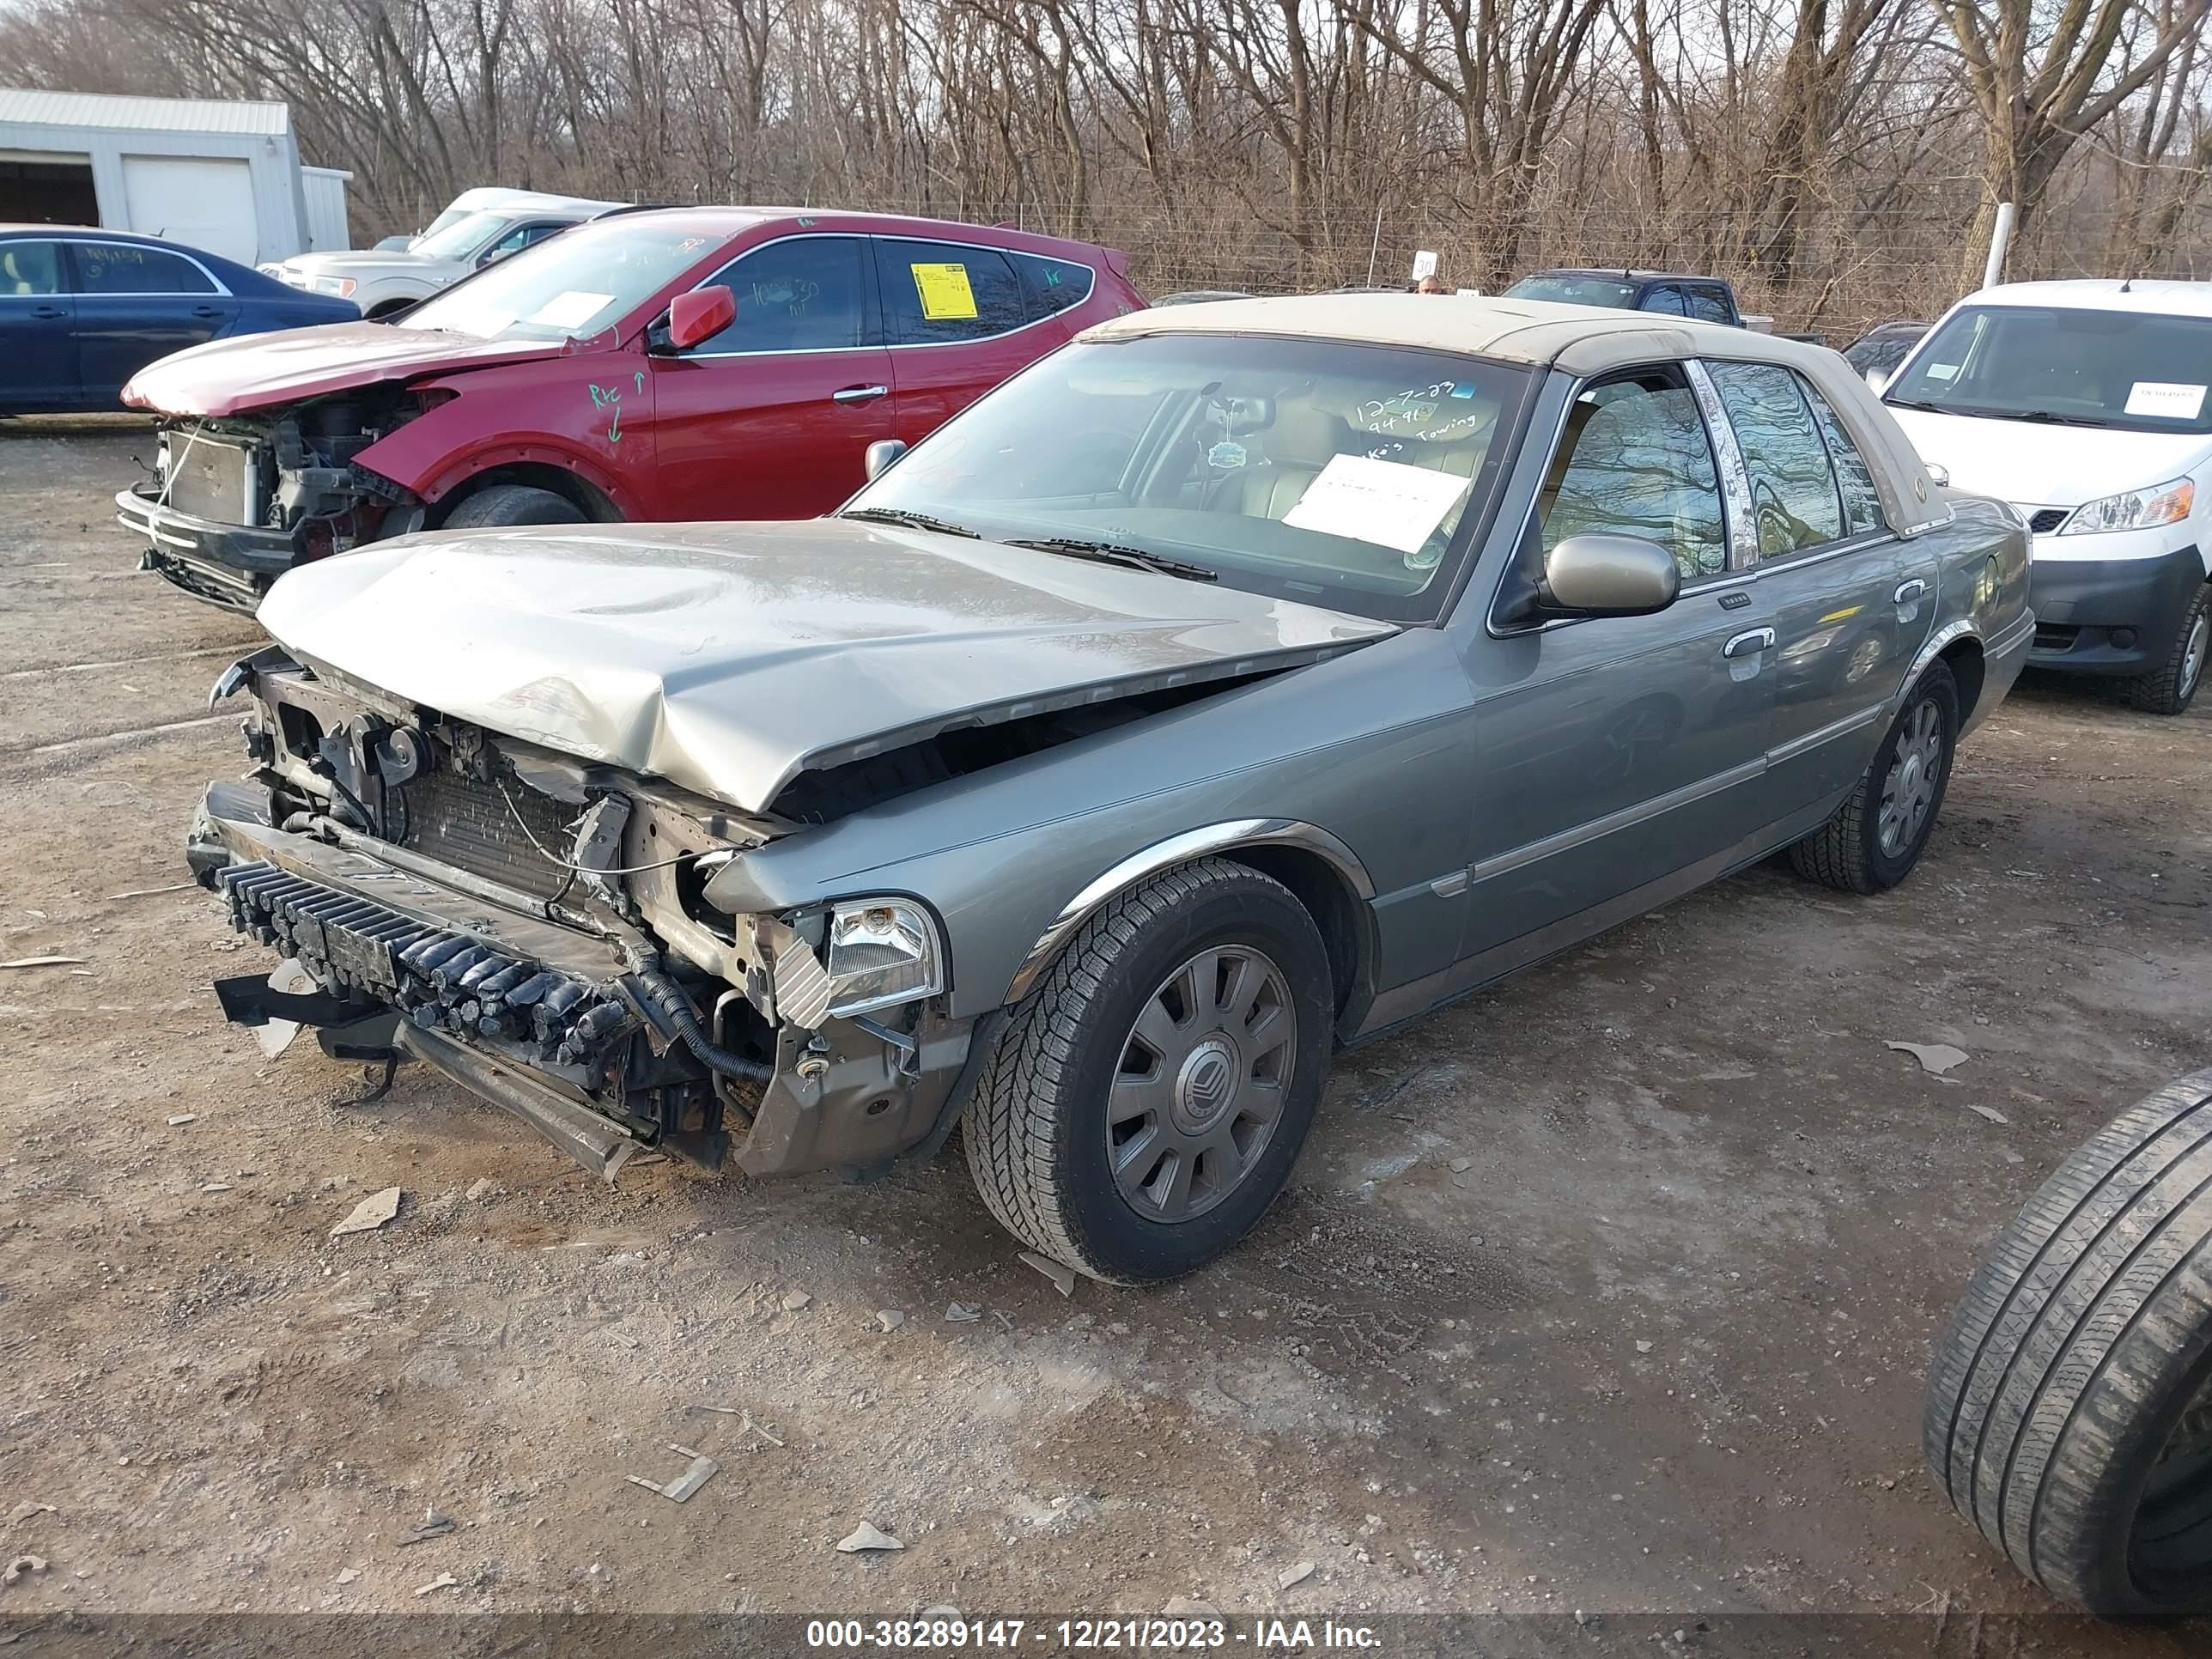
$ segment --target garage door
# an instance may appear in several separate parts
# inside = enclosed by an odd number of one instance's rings
[[[251,265],[258,258],[258,239],[249,163],[242,160],[125,155],[122,158],[128,225],[122,228],[181,242]]]

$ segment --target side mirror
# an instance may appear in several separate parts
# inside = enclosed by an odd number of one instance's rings
[[[1883,392],[1892,379],[1892,372],[1878,368],[1866,370],[1864,379],[1870,390],[1878,397]]]
[[[1544,587],[1552,606],[1593,617],[1651,614],[1668,607],[1680,594],[1680,572],[1672,552],[1643,538],[1600,532],[1586,532],[1568,537],[1551,550],[1545,561]]]
[[[705,341],[730,325],[736,318],[736,301],[732,292],[727,286],[712,285],[680,295],[672,302],[667,329],[669,349],[680,351]]]
[[[902,457],[908,447],[903,441],[896,439],[878,440],[868,445],[864,453],[864,471],[866,478],[872,482]]]

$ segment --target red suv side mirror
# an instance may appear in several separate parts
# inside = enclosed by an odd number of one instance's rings
[[[671,348],[680,351],[707,339],[727,327],[736,318],[736,301],[731,289],[715,284],[677,295],[671,307],[667,336]]]

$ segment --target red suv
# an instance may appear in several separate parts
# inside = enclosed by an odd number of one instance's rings
[[[597,521],[797,518],[825,513],[860,485],[865,451],[879,439],[917,440],[979,395],[1092,323],[1142,306],[1119,252],[1017,231],[873,215],[738,207],[629,211],[576,227],[489,268],[387,322],[335,325],[211,343],[163,359],[137,374],[123,400],[161,415],[158,477],[117,495],[120,521],[147,538],[144,564],[201,599],[250,610],[276,576],[297,562],[422,528]]]

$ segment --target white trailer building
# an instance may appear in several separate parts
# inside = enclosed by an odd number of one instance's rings
[[[161,236],[250,264],[289,258],[337,235],[343,246],[344,173],[322,170],[311,185],[306,177],[285,103],[201,100],[0,88],[0,221],[86,224]]]

